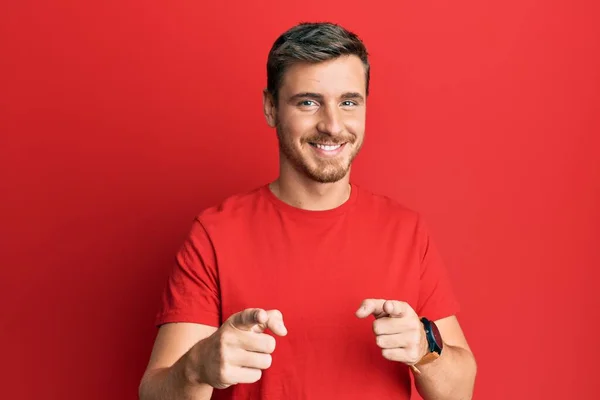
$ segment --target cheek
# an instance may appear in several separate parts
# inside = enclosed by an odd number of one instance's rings
[[[299,139],[305,136],[313,133],[316,128],[317,123],[315,117],[308,115],[291,115],[283,117],[282,122],[283,120],[282,126],[285,131],[287,136],[292,140]]]
[[[347,129],[353,133],[360,135],[364,132],[365,124],[365,117],[364,113],[358,113],[354,115],[349,115],[345,120],[345,124]]]
[[[355,142],[357,143],[361,143],[363,139],[364,135],[364,127],[365,126],[360,123],[350,123],[346,125],[346,131],[349,136],[353,137]]]

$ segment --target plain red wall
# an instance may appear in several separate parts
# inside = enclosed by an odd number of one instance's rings
[[[153,318],[166,273],[195,213],[232,193],[256,186],[276,177],[276,136],[265,124],[261,109],[267,51],[278,34],[301,20],[334,20],[360,33],[372,53],[373,77],[365,148],[355,166],[353,179],[424,213],[451,271],[463,308],[460,318],[480,365],[475,399],[547,399],[590,398],[597,393],[598,268],[600,264],[600,35],[596,2],[514,0],[497,2],[360,2],[307,0],[300,2],[99,2],[4,2],[0,7],[0,105],[1,251],[0,294],[3,305],[0,318],[2,399],[133,399],[154,338]]]

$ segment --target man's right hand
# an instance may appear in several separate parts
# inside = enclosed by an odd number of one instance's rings
[[[239,383],[254,383],[262,377],[262,371],[270,367],[272,360],[271,355],[275,349],[275,337],[263,332],[268,329],[278,336],[285,336],[287,332],[281,312],[277,310],[266,311],[262,309],[252,308],[234,314],[224,322],[220,328],[210,336],[199,342],[191,349],[187,375],[197,382],[205,383],[217,389],[223,389]]]

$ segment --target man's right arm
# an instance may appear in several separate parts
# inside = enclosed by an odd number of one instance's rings
[[[139,385],[139,400],[166,400],[177,399],[210,400],[214,388],[205,383],[198,382],[197,378],[200,371],[194,371],[195,366],[200,365],[203,361],[191,359],[198,356],[189,350],[198,343],[207,338],[218,329],[212,326],[190,323],[170,323],[160,326],[154,345],[147,368]]]
[[[148,366],[139,386],[139,396],[141,400],[169,400],[173,399],[208,400],[212,396],[213,388],[222,389],[241,383],[254,383],[260,379],[264,370],[270,367],[276,344],[274,337],[264,331],[268,329],[277,336],[287,336],[287,330],[283,322],[283,316],[279,310],[265,310],[257,308],[247,308],[229,317],[219,328],[193,323],[169,323],[162,326],[159,330]]]

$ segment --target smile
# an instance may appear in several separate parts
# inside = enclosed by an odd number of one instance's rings
[[[323,157],[334,157],[341,153],[345,147],[346,143],[333,144],[313,143],[311,141],[310,145],[313,150],[318,156]]]
[[[311,143],[311,145],[325,151],[334,151],[340,148],[344,144],[334,144],[328,145],[330,144],[325,144]]]

